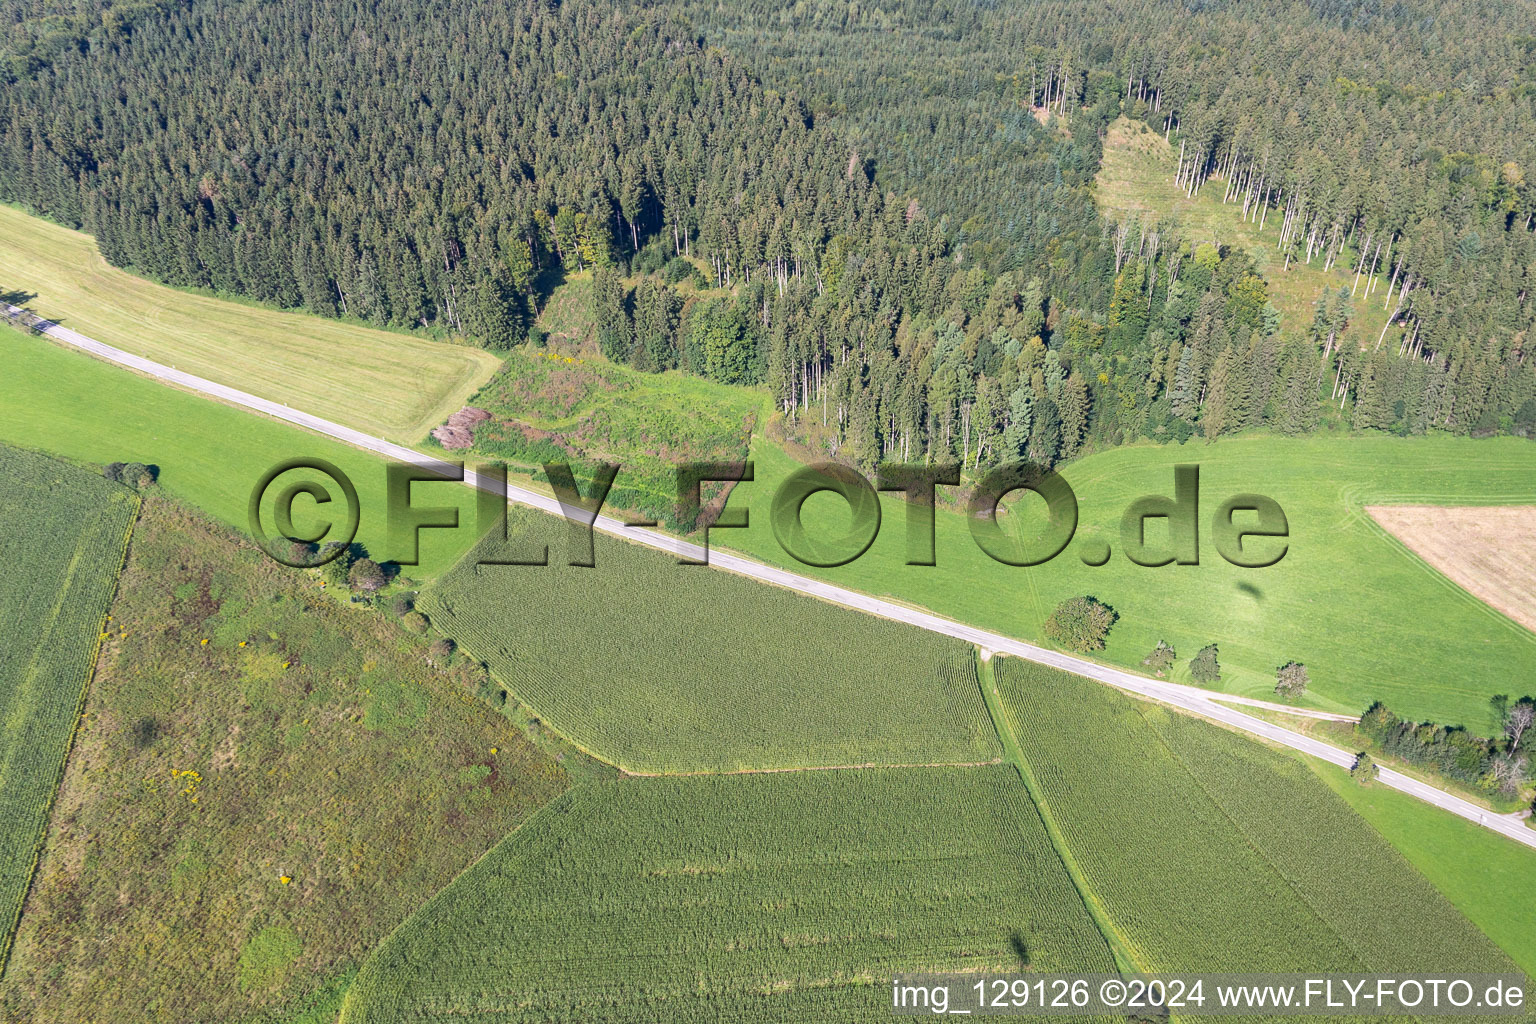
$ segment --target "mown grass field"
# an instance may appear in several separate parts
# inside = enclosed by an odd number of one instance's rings
[[[1212,178],[1192,200],[1173,183],[1179,148],[1142,124],[1122,117],[1111,124],[1104,138],[1102,165],[1096,180],[1098,206],[1111,219],[1135,217],[1149,228],[1159,219],[1174,219],[1187,243],[1213,241],[1251,253],[1270,287],[1271,300],[1282,316],[1282,331],[1293,334],[1304,332],[1312,321],[1315,304],[1323,291],[1355,288],[1354,250],[1349,247],[1331,271],[1324,272],[1322,256],[1315,256],[1311,264],[1293,259],[1288,270],[1277,248],[1284,211],[1270,210],[1261,233],[1258,222],[1244,222],[1241,201],[1221,203],[1225,185],[1221,178]],[[1366,299],[1366,274],[1361,275],[1358,293],[1353,300],[1354,314],[1344,334],[1361,345],[1376,345],[1390,310],[1383,309],[1391,268],[1378,269],[1376,294]],[[1392,328],[1386,338],[1395,341],[1402,331]]]
[[[1011,766],[962,769],[891,769],[625,780],[579,788],[547,808],[408,921],[369,960],[346,998],[343,1024],[447,1020],[469,1024],[560,1019],[613,1022],[888,1019],[891,975],[922,970],[1111,971],[1109,952],[1078,898]]]
[[[0,291],[33,296],[19,305],[105,343],[368,432],[412,443],[454,410],[494,372],[500,359],[485,350],[433,341],[299,313],[290,313],[165,287],[106,264],[92,238],[0,204]]]
[[[738,461],[747,457],[761,399],[749,392],[674,372],[659,374],[641,373],[603,360],[526,348],[510,352],[502,369],[469,402],[494,417],[475,428],[475,448],[451,453],[455,459],[502,460],[543,480],[542,462],[572,462],[578,480],[584,481],[593,462],[620,464],[607,504],[663,523],[672,517],[676,499],[676,466],[690,461]]]
[[[1126,696],[1096,683],[1015,659],[993,661],[1006,715],[1092,892],[1129,938],[1144,965],[1155,971],[1499,971],[1514,968],[1504,954],[1299,759],[1188,716]]]
[[[335,1005],[346,976],[402,920],[567,785],[566,769],[475,697],[457,667],[431,667],[425,657],[428,639],[410,635],[383,614],[355,611],[326,597],[313,577],[282,570],[226,529],[172,502],[150,496],[145,503],[111,615],[110,630],[0,996],[0,1019],[41,1021],[144,1020],[232,1022],[260,1019],[263,1011]]]
[[[1060,601],[1079,594],[1094,594],[1120,614],[1102,659],[1135,670],[1160,638],[1174,645],[1180,656],[1172,678],[1190,683],[1186,662],[1206,643],[1219,643],[1222,691],[1272,698],[1276,668],[1293,658],[1306,664],[1313,683],[1302,704],[1357,714],[1378,698],[1405,716],[1482,725],[1490,695],[1511,691],[1511,680],[1536,675],[1536,636],[1448,581],[1380,529],[1363,509],[1375,504],[1527,504],[1536,502],[1536,444],[1517,438],[1484,439],[1244,435],[1207,444],[1129,446],[1091,455],[1061,468],[1077,495],[1080,517],[1077,538],[1059,557],[1039,567],[1017,568],[994,561],[977,548],[963,512],[941,510],[937,516],[937,566],[906,566],[905,511],[898,496],[886,496],[881,529],[869,552],[836,569],[813,569],[788,558],[774,537],[769,516],[774,489],[798,464],[761,436],[754,445],[756,481],[736,487],[730,505],[750,510],[751,528],[717,531],[714,541],[798,572],[923,606],[965,622],[1028,640],[1039,640],[1042,623]],[[1120,520],[1135,498],[1150,494],[1173,495],[1174,465],[1193,462],[1201,467],[1200,565],[1146,568],[1129,562],[1120,545]],[[1210,520],[1223,499],[1246,491],[1270,495],[1285,509],[1291,534],[1286,557],[1269,569],[1238,568],[1219,557],[1212,539]],[[802,516],[811,537],[838,538],[847,531],[847,507],[837,495],[820,494],[807,501]],[[1111,559],[1099,568],[1083,564],[1078,546],[1093,539],[1110,543]],[[1023,502],[1011,528],[1021,530],[1031,513]],[[1162,537],[1154,520],[1148,537]]]
[[[349,475],[357,489],[362,512],[358,539],[376,560],[405,555],[387,544],[385,460],[288,425],[187,393],[21,332],[5,328],[0,337],[6,373],[0,375],[0,440],[50,452],[80,462],[138,461],[160,467],[160,488],[242,531],[247,531],[249,495],[264,473],[276,463],[299,456],[324,458]],[[413,488],[415,505],[459,507],[461,528],[421,532],[421,565],[403,569],[409,578],[428,579],[452,565],[474,541],[475,494],[463,485],[445,482],[420,484]],[[319,522],[313,505],[303,498],[295,504],[295,524],[302,527]],[[264,521],[270,533],[273,521],[267,506]]]
[[[138,504],[134,493],[91,472],[0,444],[0,618],[5,654],[0,660],[0,811],[6,826],[0,830],[0,971],[4,967],[43,837],[100,639],[113,625],[105,620]]]
[[[567,524],[540,513],[513,508],[510,513],[508,550],[500,554],[492,537],[423,595],[419,606],[439,629],[489,665],[500,681],[558,731],[597,756],[629,771],[656,773],[875,764],[973,763],[998,758],[997,742],[981,700],[969,645],[803,597],[598,534],[592,569],[567,565]],[[535,556],[547,544],[550,566],[477,565],[479,557]]]

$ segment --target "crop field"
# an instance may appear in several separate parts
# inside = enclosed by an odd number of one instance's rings
[[[1112,123],[1105,135],[1101,168],[1097,178],[1097,203],[1107,216],[1117,219],[1134,217],[1150,228],[1159,218],[1175,220],[1187,242],[1215,241],[1251,253],[1270,286],[1271,300],[1282,315],[1282,331],[1299,335],[1312,321],[1314,305],[1324,290],[1354,289],[1354,249],[1346,249],[1332,270],[1324,273],[1320,256],[1311,265],[1293,260],[1287,270],[1276,248],[1283,216],[1272,210],[1264,220],[1264,230],[1242,219],[1241,202],[1222,204],[1224,181],[1212,177],[1192,200],[1173,181],[1179,149],[1141,123],[1123,117]],[[1355,313],[1344,334],[1361,345],[1376,345],[1386,322],[1385,297],[1390,269],[1377,274],[1376,292],[1368,299],[1364,297],[1367,281],[1363,274],[1353,305]],[[1387,331],[1388,342],[1395,342],[1402,332],[1397,328]]]
[[[1376,522],[1437,571],[1528,629],[1536,630],[1536,509],[1530,506],[1457,508],[1409,505],[1367,507],[1367,511]]]
[[[1536,977],[1536,915],[1511,912],[1513,894],[1523,892],[1536,872],[1536,851],[1386,786],[1360,787],[1342,768],[1309,759],[1308,766],[1405,857],[1470,920],[1502,948],[1529,977]]]
[[[993,561],[976,546],[962,511],[938,512],[936,567],[906,566],[905,510],[898,496],[885,496],[879,534],[866,554],[839,569],[813,569],[791,559],[777,543],[768,519],[775,487],[799,465],[760,434],[753,444],[757,480],[737,486],[729,505],[750,510],[752,528],[717,531],[713,540],[767,562],[873,594],[888,595],[967,623],[1026,640],[1040,640],[1042,623],[1061,600],[1092,594],[1120,614],[1099,659],[1135,670],[1160,639],[1174,645],[1179,656],[1171,678],[1189,683],[1188,661],[1204,644],[1219,643],[1220,691],[1273,699],[1276,667],[1292,659],[1306,664],[1312,682],[1302,705],[1357,714],[1378,698],[1406,717],[1482,725],[1490,695],[1511,691],[1510,679],[1536,677],[1536,635],[1449,582],[1377,526],[1364,507],[1379,504],[1536,504],[1536,444],[1517,438],[1483,439],[1243,435],[1209,444],[1136,445],[1094,454],[1061,467],[1079,502],[1077,540],[1047,564],[1020,569]],[[1148,568],[1132,564],[1121,551],[1120,520],[1131,503],[1143,495],[1173,495],[1174,466],[1200,465],[1200,565]],[[1251,570],[1230,565],[1214,550],[1210,522],[1219,504],[1232,495],[1256,491],[1274,498],[1288,515],[1288,552],[1276,566]],[[835,538],[847,531],[847,505],[834,494],[807,500],[802,517],[809,536]],[[1109,542],[1112,556],[1104,566],[1085,566],[1078,553],[1084,540]],[[1148,538],[1165,536],[1154,521]]]
[[[1300,760],[1209,724],[1132,698],[1092,682],[1012,658],[993,662],[1003,705],[1055,820],[1093,893],[1138,950],[1141,961],[1154,971],[1500,971],[1514,968],[1505,955]]]
[[[0,335],[5,371],[0,377],[0,441],[43,450],[71,460],[102,464],[114,461],[138,461],[160,467],[159,488],[246,532],[249,495],[263,474],[276,463],[299,456],[325,458],[349,475],[357,489],[362,510],[358,539],[376,560],[396,556],[387,543],[385,460],[298,428],[166,386],[126,370],[7,328]],[[416,505],[459,507],[461,529],[421,531],[421,565],[404,570],[409,577],[425,580],[452,565],[474,542],[475,494],[457,483],[418,484],[413,490]],[[303,501],[295,504],[295,523],[301,527],[315,521]],[[267,529],[273,521],[267,508]]]
[[[130,491],[104,478],[42,456],[0,445],[0,623],[4,623],[4,656],[0,658],[0,817],[7,823],[0,831],[0,966],[3,970],[75,727],[83,692],[89,678],[138,500]]]
[[[500,363],[496,355],[470,346],[448,344],[304,314],[284,312],[165,287],[106,264],[90,236],[30,216],[13,207],[0,205],[0,282],[27,297],[22,306],[102,342],[174,366],[179,369],[373,433],[408,443],[420,438],[486,380]]]
[[[472,694],[473,669],[461,662],[434,669],[425,657],[428,638],[409,635],[386,614],[358,611],[324,597],[313,578],[284,571],[218,524],[163,498],[146,497],[108,624],[110,628],[0,995],[0,1020],[139,1021],[150,1006],[161,1019],[241,1023],[271,1009],[336,1002],[335,986],[402,920],[569,784],[567,769]]]
[[[686,461],[734,461],[746,458],[761,399],[748,392],[671,372],[663,374],[642,373],[604,361],[524,348],[509,354],[502,370],[469,401],[493,416],[474,430],[474,449],[454,451],[453,458],[498,459],[543,478],[541,462],[572,461],[579,481],[584,466],[603,461],[621,465],[606,504],[664,522],[671,518],[676,500],[676,466]]]
[[[560,1019],[597,1021],[886,1020],[891,975],[921,970],[1112,971],[1109,951],[1077,896],[1011,766],[977,768],[890,769],[622,780],[578,788],[547,808],[409,920],[368,960],[347,998],[343,1024],[447,1020],[463,1024]]]
[[[419,605],[437,627],[487,664],[504,685],[555,729],[595,755],[632,772],[653,773],[876,764],[974,763],[994,759],[1000,753],[976,683],[972,649],[966,644],[772,588],[597,534],[593,569],[566,565],[566,523],[540,513],[512,508],[508,519],[509,551],[529,553],[548,545],[549,566],[476,565],[481,556],[501,557],[492,536],[423,595]]]

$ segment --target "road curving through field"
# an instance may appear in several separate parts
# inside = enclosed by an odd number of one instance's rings
[[[1231,703],[1332,720],[1352,721],[1348,716],[1306,710],[1150,678],[987,631],[925,611],[861,593],[716,549],[707,553],[710,566],[845,607],[966,641],[986,651],[1015,656],[1066,671],[1175,707],[1346,768],[1352,766],[1355,754],[1226,706]],[[110,346],[55,323],[39,320],[32,327],[52,340],[170,384],[287,422],[367,451],[448,477],[458,477],[459,469],[406,447]],[[1382,766],[1378,781],[1536,849],[1536,832],[1515,814],[1497,814],[1462,798]],[[698,560],[706,556],[701,546],[652,529],[633,527],[614,517],[599,515],[593,524],[596,530],[680,557]],[[508,500],[554,515],[564,515],[556,498],[508,483]],[[475,473],[466,470],[463,481],[472,488],[491,489]],[[24,311],[7,303],[7,314],[14,319]]]

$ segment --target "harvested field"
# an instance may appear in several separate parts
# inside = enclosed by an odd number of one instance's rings
[[[1367,511],[1378,523],[1424,561],[1476,597],[1527,628],[1536,631],[1536,506],[1449,507],[1416,505],[1367,506]]]

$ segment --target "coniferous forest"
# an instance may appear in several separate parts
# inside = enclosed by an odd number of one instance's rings
[[[1536,373],[1529,355],[1536,259],[1536,3],[1286,2],[1254,11],[1218,1],[988,3],[977,0],[767,3],[386,0],[318,6],[286,0],[35,1],[9,4],[0,101],[0,197],[94,234],[106,260],[158,280],[384,325],[458,335],[494,350],[522,343],[540,303],[563,275],[591,270],[596,337],[610,360],[768,389],[785,415],[849,461],[952,459],[971,469],[1022,456],[1046,464],[1135,438],[1212,438],[1249,427],[1536,435]],[[1324,294],[1310,323],[1283,322],[1250,255],[1157,221],[1113,224],[1096,212],[1093,185],[1107,125],[1122,115],[1143,122],[1178,149],[1177,188],[1221,190],[1237,217],[1280,223],[1281,274],[1295,262],[1377,275],[1388,287],[1369,296],[1392,317],[1374,346],[1340,342],[1359,296]]]

